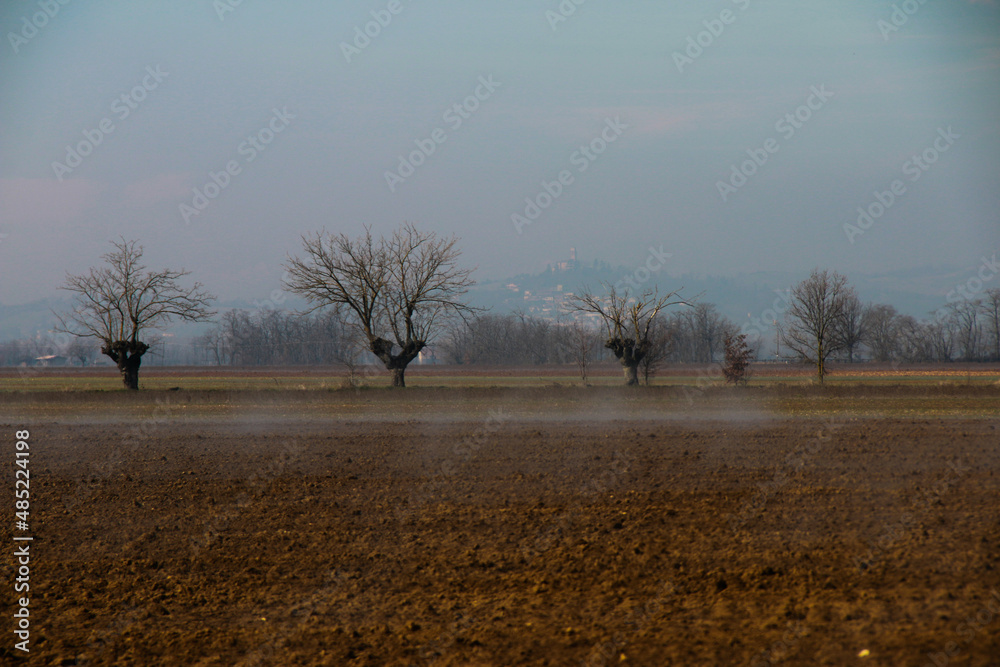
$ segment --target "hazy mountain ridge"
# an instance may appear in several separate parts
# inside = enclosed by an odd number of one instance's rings
[[[657,286],[661,292],[681,289],[682,296],[716,304],[721,312],[738,323],[742,323],[782,304],[789,289],[807,276],[797,272],[760,271],[735,276],[673,275],[667,272],[654,274],[644,283],[638,284],[638,290]],[[900,312],[921,318],[944,305],[947,293],[973,273],[952,268],[936,268],[932,270],[915,270],[847,276],[864,302],[892,304]],[[614,284],[627,276],[634,276],[635,269],[598,263],[599,267],[587,266],[562,271],[550,269],[536,274],[524,274],[503,280],[485,281],[469,293],[473,301],[500,313],[524,309],[524,292],[539,293],[554,291],[561,287],[562,292],[576,292],[585,287],[600,291],[603,283]],[[518,292],[514,292],[508,285],[517,285]]]

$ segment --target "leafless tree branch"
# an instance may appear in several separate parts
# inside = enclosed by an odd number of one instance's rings
[[[440,238],[432,233],[422,233],[408,222],[387,238],[374,238],[368,226],[359,238],[353,239],[344,234],[319,233],[303,237],[304,255],[288,259],[286,285],[289,290],[306,298],[313,310],[328,307],[343,310],[368,343],[369,348],[393,373],[393,385],[404,386],[404,369],[433,338],[443,323],[453,318],[465,319],[479,310],[465,304],[462,298],[475,283],[471,278],[472,270],[458,267],[459,252],[456,237]]]
[[[130,389],[138,389],[138,373],[141,357],[149,348],[140,338],[145,331],[166,325],[175,318],[187,321],[203,321],[215,315],[208,305],[215,297],[204,290],[200,282],[189,288],[182,288],[178,281],[190,272],[173,270],[149,271],[141,262],[144,248],[136,241],[122,238],[111,243],[115,249],[101,256],[106,266],[91,268],[87,274],[67,276],[63,288],[76,296],[70,312],[56,315],[60,324],[56,330],[83,338],[92,337],[102,342],[101,352],[115,361],[122,373],[125,386]]]

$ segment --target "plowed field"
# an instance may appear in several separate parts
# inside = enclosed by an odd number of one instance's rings
[[[425,389],[313,392],[121,392],[9,394],[0,405],[4,479],[14,480],[14,430],[31,430],[31,665],[855,665],[1000,665],[1000,389],[986,387],[919,388],[685,392],[661,389]],[[1,565],[11,610],[17,565],[8,545]],[[2,660],[17,658],[11,613],[6,613]],[[0,537],[12,543],[13,481],[2,493],[10,510]]]

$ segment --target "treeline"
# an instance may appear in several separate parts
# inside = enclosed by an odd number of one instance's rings
[[[986,292],[982,298],[954,303],[924,321],[898,313],[893,306],[850,301],[839,324],[845,343],[837,358],[843,361],[917,362],[1000,361],[1000,288]],[[207,348],[209,362],[221,365],[257,366],[268,365],[355,364],[362,360],[372,361],[352,330],[338,314],[331,312],[302,316],[290,311],[272,310],[251,311],[235,310],[227,312],[200,342]],[[519,314],[485,314],[458,324],[445,332],[431,345],[437,362],[464,365],[532,365],[586,363],[613,359],[603,345],[606,334],[597,324],[570,319],[560,322]],[[740,326],[720,313],[716,305],[707,302],[676,309],[657,318],[652,325],[650,364],[675,363],[713,363],[723,360],[725,335],[740,332]],[[763,341],[757,341],[759,357]]]
[[[0,366],[8,366],[35,365],[38,359],[50,356],[59,356],[64,357],[71,363],[82,365],[89,365],[99,352],[98,345],[74,337],[63,335],[40,335],[33,338],[29,338],[0,342]]]
[[[925,320],[918,320],[910,316],[899,314],[892,305],[877,304],[866,307],[858,326],[858,337],[867,350],[869,358],[876,361],[933,362],[966,361],[1000,361],[1000,289],[987,290],[983,298],[956,302]]]
[[[448,332],[437,346],[437,355],[443,363],[471,365],[531,365],[572,363],[580,352],[591,354],[592,358],[603,357],[603,350],[599,349],[599,331],[577,323],[563,324],[516,314],[500,315],[487,314],[468,321]]]
[[[724,341],[727,334],[739,333],[739,327],[731,320],[720,314],[713,303],[697,303],[693,307],[676,310],[661,318],[657,323],[661,332],[658,337],[666,346],[665,360],[672,362],[710,363],[720,361],[724,352]]]
[[[258,311],[232,310],[225,313],[219,322],[199,340],[208,350],[209,359],[217,365],[252,366],[293,365],[330,365],[355,363],[361,352],[350,329],[336,312],[302,315],[289,311],[266,309]]]
[[[890,304],[864,304],[853,298],[838,323],[844,344],[836,356],[843,361],[907,362],[1000,361],[1000,288],[986,291],[981,298],[954,302],[923,321],[897,312]],[[161,359],[163,363],[199,363],[240,366],[301,365],[356,365],[375,361],[364,348],[353,329],[335,312],[301,315],[289,310],[229,310],[183,355],[179,350]],[[606,334],[597,324],[568,319],[559,323],[521,314],[486,314],[451,327],[431,347],[437,362],[464,365],[509,365],[584,364],[613,359],[603,345]],[[739,326],[719,313],[714,303],[700,303],[659,316],[651,325],[651,351],[643,371],[651,375],[661,363],[710,363],[722,361],[724,336],[741,331]],[[0,366],[36,365],[43,356],[61,356],[73,365],[88,365],[101,357],[97,342],[64,335],[46,335],[0,343]],[[765,356],[760,348],[772,340],[757,339],[758,358]],[[780,349],[778,357],[789,358],[790,350]]]
[[[228,310],[204,335],[195,340],[190,354],[159,355],[165,361],[198,359],[213,365],[252,366],[291,365],[352,365],[374,361],[360,343],[360,339],[340,315],[332,311],[308,315],[282,310]],[[464,365],[532,365],[586,363],[614,359],[603,345],[605,334],[597,325],[571,320],[556,322],[519,314],[486,314],[451,327],[431,346],[437,362]],[[647,363],[649,373],[661,362],[707,362],[720,360],[725,332],[736,330],[736,325],[719,314],[714,304],[704,303],[657,319],[652,326],[653,349]],[[0,343],[0,365],[34,365],[38,357],[55,353],[69,358],[70,363],[86,365],[100,356],[96,342],[62,337]]]
[[[553,322],[519,314],[486,315],[473,319],[450,331],[437,346],[440,360],[453,364],[516,365],[564,364],[578,362],[583,352],[589,352],[589,359],[596,361],[613,358],[603,345],[606,334],[596,323],[588,325],[579,321]],[[651,326],[653,352],[657,361],[688,362],[713,362],[721,359],[725,334],[739,329],[734,323],[720,314],[714,304],[704,303],[657,318]]]

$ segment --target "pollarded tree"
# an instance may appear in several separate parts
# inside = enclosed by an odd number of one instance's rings
[[[612,351],[622,365],[627,385],[638,385],[638,367],[654,345],[655,321],[660,312],[672,305],[691,305],[679,297],[679,290],[661,296],[656,289],[649,289],[633,297],[627,288],[619,293],[614,286],[606,283],[607,297],[596,296],[585,288],[581,295],[575,295],[571,302],[575,310],[598,315],[604,324],[606,338],[604,346]]]
[[[857,296],[845,277],[835,272],[814,270],[809,278],[796,285],[791,292],[791,301],[786,316],[786,324],[782,336],[783,342],[803,359],[816,364],[818,378],[821,384],[826,374],[826,361],[831,355],[845,347],[842,335],[846,304]]]
[[[61,331],[83,338],[94,337],[102,343],[101,351],[115,362],[121,374],[126,389],[138,390],[138,374],[142,357],[150,347],[140,339],[145,332],[164,326],[175,318],[190,322],[207,320],[215,314],[208,307],[215,297],[204,291],[200,282],[189,288],[180,287],[178,280],[190,274],[186,271],[148,271],[141,263],[143,248],[137,241],[122,239],[112,242],[114,249],[101,257],[107,264],[82,275],[68,275],[62,288],[75,294],[75,304],[69,313],[58,315]]]
[[[457,238],[438,238],[435,234],[419,232],[412,224],[405,224],[389,237],[374,238],[369,227],[357,240],[342,234],[317,234],[303,237],[305,257],[288,259],[286,288],[303,296],[317,309],[331,306],[344,314],[367,343],[369,349],[392,374],[392,386],[405,387],[405,370],[408,365],[432,339],[439,329],[455,317],[463,318],[477,311],[460,300],[475,283],[471,278],[472,269],[458,268]]]

